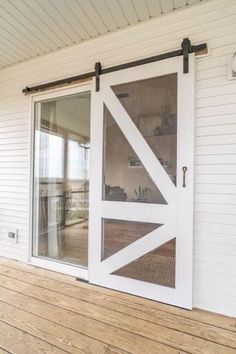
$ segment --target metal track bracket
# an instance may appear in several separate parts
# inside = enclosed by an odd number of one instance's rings
[[[100,76],[102,72],[102,67],[100,62],[96,62],[95,65],[95,70],[96,86],[96,91],[97,93],[100,89]]]
[[[190,41],[189,38],[184,38],[181,45],[183,53],[183,72],[184,74],[189,72],[189,53],[192,53],[193,51],[193,49]]]

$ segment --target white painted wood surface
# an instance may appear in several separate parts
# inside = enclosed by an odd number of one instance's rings
[[[99,93],[95,89],[95,78],[93,79],[92,92],[91,131],[91,168],[90,191],[89,250],[89,281],[94,284],[111,288],[178,306],[192,309],[193,247],[193,197],[194,153],[194,127],[195,95],[194,91],[195,77],[195,54],[190,54],[189,59],[189,74],[183,74],[183,57],[177,57],[106,74],[101,76]],[[112,86],[177,73],[177,165],[176,169],[177,177],[177,185],[174,184],[150,147],[113,91]],[[104,144],[104,103],[137,156],[139,157],[147,172],[168,204],[131,203],[105,201],[101,199],[103,188],[103,166],[104,152],[102,148]],[[176,239],[175,262],[175,284],[174,288],[114,275],[114,272],[163,245],[174,238]],[[103,241],[102,220],[107,218],[163,224],[160,228],[154,230],[102,261],[102,247]],[[182,166],[187,166],[186,185],[184,189]]]
[[[15,1],[5,0],[0,1],[0,19],[1,23],[0,40],[0,48],[1,52],[0,61],[0,68],[6,67],[21,62],[70,46],[92,39],[142,21],[155,17],[189,6],[198,4],[201,1],[210,1],[208,0],[196,0],[192,1],[184,0],[77,0],[54,0],[50,1],[46,0],[19,0]]]
[[[179,48],[183,37],[189,36],[193,43],[207,42],[209,47],[209,55],[196,58],[196,82],[195,157],[196,165],[195,188],[194,257],[194,306],[229,315],[236,316],[236,252],[235,248],[236,232],[235,218],[236,188],[235,162],[236,158],[236,136],[235,127],[236,105],[235,101],[236,81],[227,79],[228,59],[236,49],[236,0],[212,0],[190,8],[176,12],[93,40],[4,70],[0,72],[0,255],[28,261],[29,229],[30,134],[30,98],[22,95],[21,91],[24,86],[48,81],[89,71],[93,68],[95,62],[100,60],[105,67]],[[19,244],[7,238],[7,232],[10,227],[19,229]],[[231,124],[232,130],[227,126]]]

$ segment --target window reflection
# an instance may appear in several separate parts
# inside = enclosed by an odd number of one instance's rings
[[[35,158],[40,162],[36,164],[35,173],[35,177],[38,178],[38,177],[48,179],[55,178],[62,179],[63,177],[64,143],[63,137],[58,136],[51,133],[43,132],[45,131],[36,130],[35,134],[36,146],[40,146],[40,150],[36,151]]]

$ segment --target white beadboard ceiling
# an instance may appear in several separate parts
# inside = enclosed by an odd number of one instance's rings
[[[70,46],[105,34],[109,32],[118,30],[145,20],[191,5],[197,4],[204,0],[0,0],[0,69]]]

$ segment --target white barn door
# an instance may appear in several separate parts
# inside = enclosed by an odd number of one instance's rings
[[[192,308],[193,199],[194,133],[194,53],[189,58],[189,73],[183,75],[183,57],[178,57],[106,74],[100,76],[100,91],[96,92],[94,79],[92,93],[91,126],[91,160],[89,246],[89,281],[95,284],[163,302],[187,308]]]

